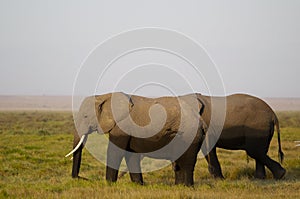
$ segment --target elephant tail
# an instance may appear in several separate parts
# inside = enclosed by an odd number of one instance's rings
[[[284,153],[282,151],[281,145],[280,132],[279,121],[276,115],[274,113],[275,118],[274,116],[274,124],[277,132],[278,144],[278,148],[279,146],[278,151],[278,155],[280,163],[282,163],[284,159]]]

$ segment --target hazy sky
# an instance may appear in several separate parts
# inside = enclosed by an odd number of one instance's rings
[[[95,46],[111,36],[130,29],[145,27],[160,27],[178,31],[194,39],[204,47],[216,64],[223,78],[227,94],[239,92],[249,93],[262,97],[300,97],[300,88],[299,84],[300,68],[300,0],[253,0],[203,1],[197,0],[191,1],[139,0],[115,1],[111,0],[99,1],[53,0],[49,1],[35,0],[0,0],[0,65],[1,69],[0,78],[0,95],[71,95],[75,78],[80,65]]]

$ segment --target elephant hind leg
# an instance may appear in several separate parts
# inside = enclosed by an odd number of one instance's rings
[[[286,170],[277,162],[272,159],[268,156],[266,156],[266,164],[267,166],[271,171],[275,179],[282,179],[284,176],[286,172]]]
[[[185,179],[185,175],[184,171],[179,165],[178,160],[177,162],[173,162],[172,164],[175,175],[175,185],[182,184],[184,183]]]
[[[191,186],[194,185],[194,178],[193,180],[194,169],[189,168],[183,165],[184,163],[184,161],[182,160],[178,160],[174,163],[176,164],[176,169],[174,169],[175,175],[175,183],[176,185],[181,184],[183,184],[187,186]]]
[[[255,178],[260,179],[264,179],[266,178],[266,174],[265,165],[260,162],[261,161],[255,160],[256,161],[256,165]]]
[[[259,167],[262,167],[262,165],[266,165],[267,167],[272,173],[275,179],[280,179],[285,175],[286,171],[279,163],[273,160],[266,154],[265,153],[261,154],[260,154],[259,150],[253,151],[249,151],[248,149],[247,153],[248,153],[250,157],[254,158],[256,161],[260,163]],[[261,172],[262,171],[261,168],[259,168]]]
[[[180,170],[175,171],[175,183],[176,185],[183,184],[187,186],[193,186],[194,184],[194,171],[189,169],[183,168],[178,169]]]
[[[142,174],[140,163],[141,161],[141,155],[133,152],[126,152],[125,157],[126,162],[129,172],[131,180],[131,181],[139,184],[142,185],[144,184]]]
[[[206,157],[205,155],[205,157],[208,163],[208,169],[210,174],[215,178],[225,179],[224,178],[224,177],[222,173],[221,167],[216,153],[216,148],[214,147],[209,153]]]

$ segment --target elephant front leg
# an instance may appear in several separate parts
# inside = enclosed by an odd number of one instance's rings
[[[141,161],[141,155],[133,152],[126,152],[125,157],[126,162],[129,172],[131,180],[131,181],[139,184],[142,185],[144,184],[142,174],[140,163]]]
[[[123,150],[119,148],[111,142],[109,142],[107,152],[107,163],[106,170],[106,180],[110,182],[115,182],[117,181],[118,173],[119,168],[123,157],[124,157],[124,152]]]
[[[72,175],[73,178],[79,178],[79,173],[81,161],[82,151],[83,146],[82,147],[82,144],[78,150],[74,152],[73,156],[73,160]]]
[[[258,160],[254,160],[256,161],[256,165],[255,178],[261,179],[265,179],[266,177],[266,172],[264,164],[260,163]]]
[[[222,173],[221,167],[216,153],[216,148],[213,148],[209,153],[206,157],[205,155],[205,157],[208,163],[208,169],[210,174],[215,178],[219,178],[224,179],[224,177]]]
[[[75,178],[79,178],[79,173],[80,169],[81,159],[82,154],[83,144],[73,153],[73,160],[72,173],[72,177]],[[80,138],[79,138],[76,133],[76,136],[75,134],[74,139],[73,148],[75,148],[79,142]]]

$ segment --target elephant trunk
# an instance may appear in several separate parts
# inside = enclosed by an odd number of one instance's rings
[[[81,145],[81,144],[85,142],[87,138],[87,135],[83,135],[78,143],[74,149],[65,156],[66,157],[70,156],[72,154],[78,150]]]

